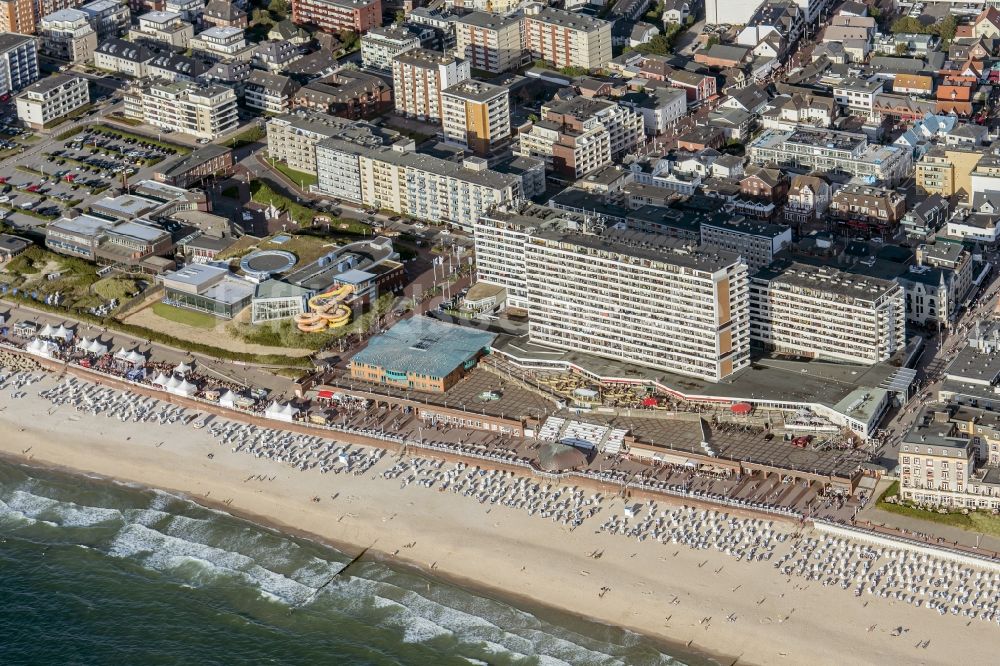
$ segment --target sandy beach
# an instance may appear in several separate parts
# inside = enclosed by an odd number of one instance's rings
[[[208,432],[178,425],[136,424],[77,412],[68,406],[55,408],[36,393],[56,383],[51,376],[27,388],[28,397],[12,400],[6,391],[0,395],[0,453],[36,464],[56,466],[185,494],[193,500],[216,505],[223,502],[234,512],[355,549],[366,547],[429,571],[632,629],[653,637],[720,655],[722,663],[778,664],[993,663],[998,639],[998,627],[877,597],[855,597],[851,592],[783,575],[768,562],[737,561],[721,552],[626,538],[595,531],[609,513],[622,513],[623,500],[606,501],[600,515],[575,531],[520,510],[480,503],[466,497],[381,478],[397,457],[388,455],[364,476],[324,475],[315,470],[299,471],[272,461],[235,453],[214,441]],[[776,529],[794,531],[794,525],[776,523]],[[908,629],[902,636],[893,635],[897,626]],[[246,480],[257,474],[274,480]],[[596,550],[604,553],[600,560],[590,557]]]

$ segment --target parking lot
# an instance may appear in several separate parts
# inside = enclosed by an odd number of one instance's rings
[[[64,139],[49,138],[43,146],[0,177],[0,213],[8,223],[20,228],[39,227],[62,215],[68,207],[83,207],[120,183],[122,176],[126,175],[134,181],[150,177],[154,165],[179,153],[153,140],[116,134],[114,130],[94,125]]]

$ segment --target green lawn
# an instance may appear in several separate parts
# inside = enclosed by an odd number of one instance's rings
[[[223,144],[235,149],[261,141],[266,137],[266,131],[258,125],[253,125],[242,132],[227,139]]]
[[[893,482],[878,500],[877,507],[882,510],[915,519],[949,526],[975,533],[981,533],[1000,537],[1000,516],[995,516],[987,512],[972,511],[967,515],[957,512],[941,513],[922,509],[907,505],[886,502],[885,498],[890,496],[897,495],[899,491],[899,482]]]
[[[166,303],[158,302],[151,306],[155,314],[168,320],[198,328],[205,329],[214,329],[218,322],[216,318],[210,314],[198,312],[165,304]]]
[[[289,180],[301,188],[307,190],[310,185],[315,185],[318,181],[317,176],[290,168],[285,163],[276,161],[272,164],[276,169],[286,176]]]

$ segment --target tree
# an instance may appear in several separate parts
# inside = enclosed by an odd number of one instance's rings
[[[406,18],[405,10],[400,10],[396,12],[394,22],[398,24],[405,22]]]
[[[901,42],[896,44],[894,51],[897,56],[904,56],[908,54],[909,48],[908,44],[904,42]]]
[[[283,20],[288,15],[289,9],[289,5],[288,0],[270,0],[268,7],[270,14],[277,20]]]
[[[639,52],[645,54],[666,55],[671,52],[670,41],[666,36],[657,34],[649,42],[640,45],[635,49]]]
[[[943,42],[950,42],[954,39],[958,25],[955,16],[949,13],[940,23],[936,24],[937,33]]]
[[[919,21],[912,17],[907,16],[896,20],[891,27],[891,33],[914,33],[923,34],[928,32],[928,29]]]
[[[268,10],[258,8],[253,10],[252,19],[253,24],[258,25],[272,25],[274,21]]]

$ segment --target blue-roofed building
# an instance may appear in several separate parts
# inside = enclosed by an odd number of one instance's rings
[[[387,331],[371,339],[367,347],[351,358],[351,378],[378,384],[433,393],[443,393],[462,378],[477,362],[496,338],[495,334],[471,328],[442,322],[426,317],[414,317],[400,322]]]

